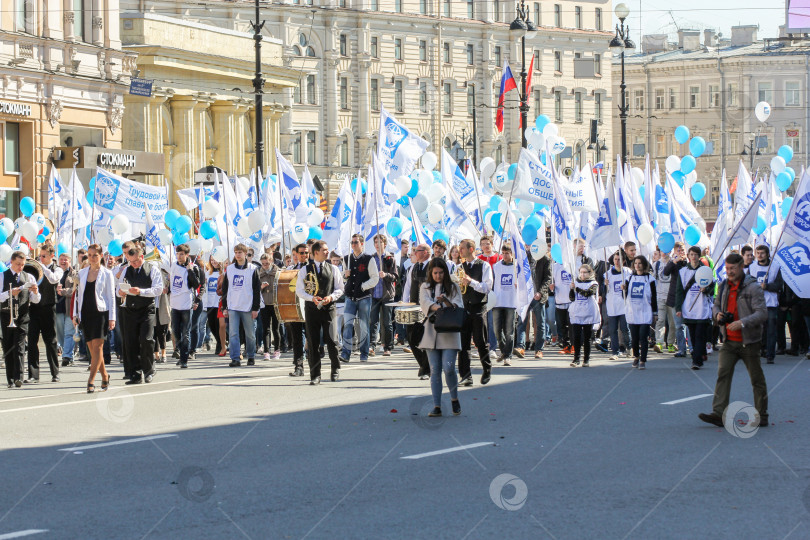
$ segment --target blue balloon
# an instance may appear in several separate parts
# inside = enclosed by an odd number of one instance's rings
[[[681,162],[681,166],[680,171],[685,175],[690,173],[695,170],[696,164],[696,160],[692,155],[687,155],[682,158]]]
[[[679,170],[675,171],[671,174],[672,177],[681,188],[685,187],[684,186],[685,181],[685,177],[684,173]]]
[[[540,115],[536,118],[535,125],[538,131],[542,132],[544,128],[547,124],[551,123],[551,119],[546,115],[542,114],[544,115]]]
[[[432,170],[434,184],[435,183],[441,183],[442,181],[441,173],[438,171],[434,170],[433,172]]]
[[[67,254],[69,253],[69,249],[67,245],[63,243],[59,243],[57,246],[57,255],[59,256],[63,254]]]
[[[362,194],[365,194],[367,189],[367,183],[364,179],[360,179],[361,185],[361,190]],[[351,184],[351,188],[354,193],[356,190],[358,178],[356,177],[352,180]]]
[[[20,210],[25,217],[30,217],[35,211],[35,204],[34,200],[30,197],[25,197],[20,200],[19,207]]]
[[[541,163],[545,165],[547,164],[546,153],[544,152],[542,152],[540,156]]]
[[[550,252],[553,260],[559,264],[562,264],[562,249],[559,243],[555,243],[551,248]]]
[[[793,203],[794,198],[789,196],[784,198],[781,209],[783,219],[787,219],[791,207]]]
[[[796,174],[794,169],[790,167],[786,167],[784,171],[785,172],[789,174],[791,178],[791,182],[795,180]]]
[[[639,189],[640,194],[642,199],[642,201],[646,201],[646,192],[645,185],[642,184]]]
[[[190,232],[192,225],[192,221],[190,217],[186,215],[182,215],[175,220],[173,230],[178,233],[182,235]]]
[[[504,199],[501,196],[497,195],[493,195],[490,200],[489,205],[489,207],[492,211],[497,212],[499,208],[500,204]]]
[[[96,183],[97,178],[96,176],[92,176],[89,182],[89,190],[94,190]]]
[[[758,235],[763,234],[767,227],[765,219],[761,216],[757,215],[757,223],[755,227],[754,228],[754,232]]]
[[[789,173],[783,171],[777,175],[776,180],[776,184],[778,188],[781,192],[785,192],[792,185],[792,180]]]
[[[534,211],[539,213],[543,213],[550,208],[546,205],[539,203],[535,203],[535,206]]]
[[[216,236],[217,232],[216,225],[213,220],[208,220],[201,223],[200,228],[200,235],[205,239],[210,239]]]
[[[164,223],[169,229],[173,229],[176,221],[180,216],[180,212],[175,209],[169,209],[164,216]]]
[[[440,239],[444,241],[445,243],[449,243],[450,239],[449,234],[444,230],[438,230],[434,233],[433,238],[434,242]]]
[[[114,257],[121,256],[123,253],[122,247],[123,241],[119,239],[113,239],[108,246],[108,251],[110,255]]]
[[[5,263],[0,262],[0,272],[5,272],[8,268]]]
[[[696,245],[700,241],[701,235],[701,231],[697,225],[692,224],[687,227],[684,232],[684,238],[687,243],[691,245]]]
[[[783,145],[778,149],[777,155],[783,158],[786,163],[791,161],[793,157],[794,153],[792,148],[787,145]]]
[[[493,230],[500,233],[502,230],[502,214],[499,212],[493,212],[491,216],[490,221],[492,225]]]
[[[311,239],[320,240],[322,237],[323,232],[321,228],[319,227],[309,227],[308,240]]]
[[[51,232],[50,228],[46,225],[44,225],[42,230],[42,234],[46,236],[46,237],[50,235],[51,233]]]
[[[86,195],[86,199],[91,208],[93,207],[95,198],[94,195],[94,190],[89,190]]]
[[[412,198],[416,196],[418,192],[419,188],[419,187],[418,183],[416,179],[412,178],[411,181],[412,181],[411,188],[407,194],[408,197]]]
[[[44,243],[46,240],[46,236],[42,235],[44,234],[39,234],[36,239],[37,242],[40,243]]]
[[[674,247],[675,243],[675,239],[673,235],[668,232],[663,232],[659,237],[658,242],[658,246],[661,251],[665,253],[671,252]]]
[[[187,243],[190,239],[189,234],[185,233],[181,233],[175,230],[175,231],[172,237],[172,242],[175,246]]]
[[[700,157],[704,153],[706,149],[706,144],[705,140],[701,137],[697,136],[692,139],[689,144],[690,153],[696,158]]]
[[[401,219],[397,217],[392,217],[387,221],[386,227],[388,234],[395,237],[401,235],[403,228],[403,223]]]
[[[700,201],[705,197],[706,193],[706,186],[701,182],[696,182],[691,188],[691,192],[692,198],[696,201]]]
[[[689,140],[690,134],[688,127],[681,125],[676,128],[674,133],[676,139],[679,144],[685,144]]]
[[[524,225],[521,236],[524,243],[529,244],[533,243],[537,238],[538,233],[538,229],[530,225]]]
[[[406,195],[402,197],[398,199],[397,198],[397,203],[398,203],[402,206],[407,208],[409,204],[409,202],[408,195]]]
[[[534,228],[539,231],[543,225],[543,220],[537,214],[533,214],[525,219],[524,227],[528,227],[530,226]]]
[[[508,169],[507,174],[509,180],[514,180],[517,172],[518,164],[514,163],[510,165]]]

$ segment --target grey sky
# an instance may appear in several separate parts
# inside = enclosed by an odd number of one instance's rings
[[[758,38],[778,37],[778,27],[785,22],[785,0],[779,0],[638,0],[614,0],[614,6],[623,1],[632,10],[628,20],[633,38],[638,40],[640,34],[639,23],[639,12],[641,16],[641,30],[644,34],[667,33],[674,37],[678,29],[699,29],[710,28],[721,31],[725,37],[730,37],[730,27],[737,25],[759,24]]]

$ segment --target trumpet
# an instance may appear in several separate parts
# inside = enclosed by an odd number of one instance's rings
[[[19,304],[9,292],[9,302],[10,320],[8,328],[16,328],[17,326],[15,323],[15,321],[18,316],[19,308]]]
[[[462,281],[466,278],[466,273],[463,268],[462,264],[459,264],[456,268],[455,275],[460,289],[461,295],[466,294],[467,288],[467,284]]]

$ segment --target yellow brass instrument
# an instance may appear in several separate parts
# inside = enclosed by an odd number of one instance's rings
[[[41,284],[44,277],[44,274],[42,264],[38,261],[32,258],[26,258],[23,269],[24,272],[31,275],[35,278],[37,285]]]
[[[147,262],[147,261],[156,262],[160,263],[162,261],[161,256],[159,251],[155,248],[148,254],[144,257],[144,261]]]
[[[455,272],[459,287],[462,295],[466,293],[467,288],[467,284],[462,281],[466,278],[466,273],[463,268],[463,262],[456,267],[456,272]]]
[[[306,293],[312,296],[317,296],[319,287],[318,284],[318,280],[316,274],[311,272],[305,276],[304,281],[304,289]]]

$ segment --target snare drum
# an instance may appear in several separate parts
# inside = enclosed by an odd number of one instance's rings
[[[275,292],[275,303],[274,305],[278,319],[282,322],[286,323],[295,322],[304,322],[304,301],[296,295],[296,287],[299,270],[281,270],[276,272],[271,286]]]
[[[413,307],[399,307],[395,308],[394,315],[395,322],[399,324],[408,325],[424,322],[425,316],[420,306],[415,306]]]

